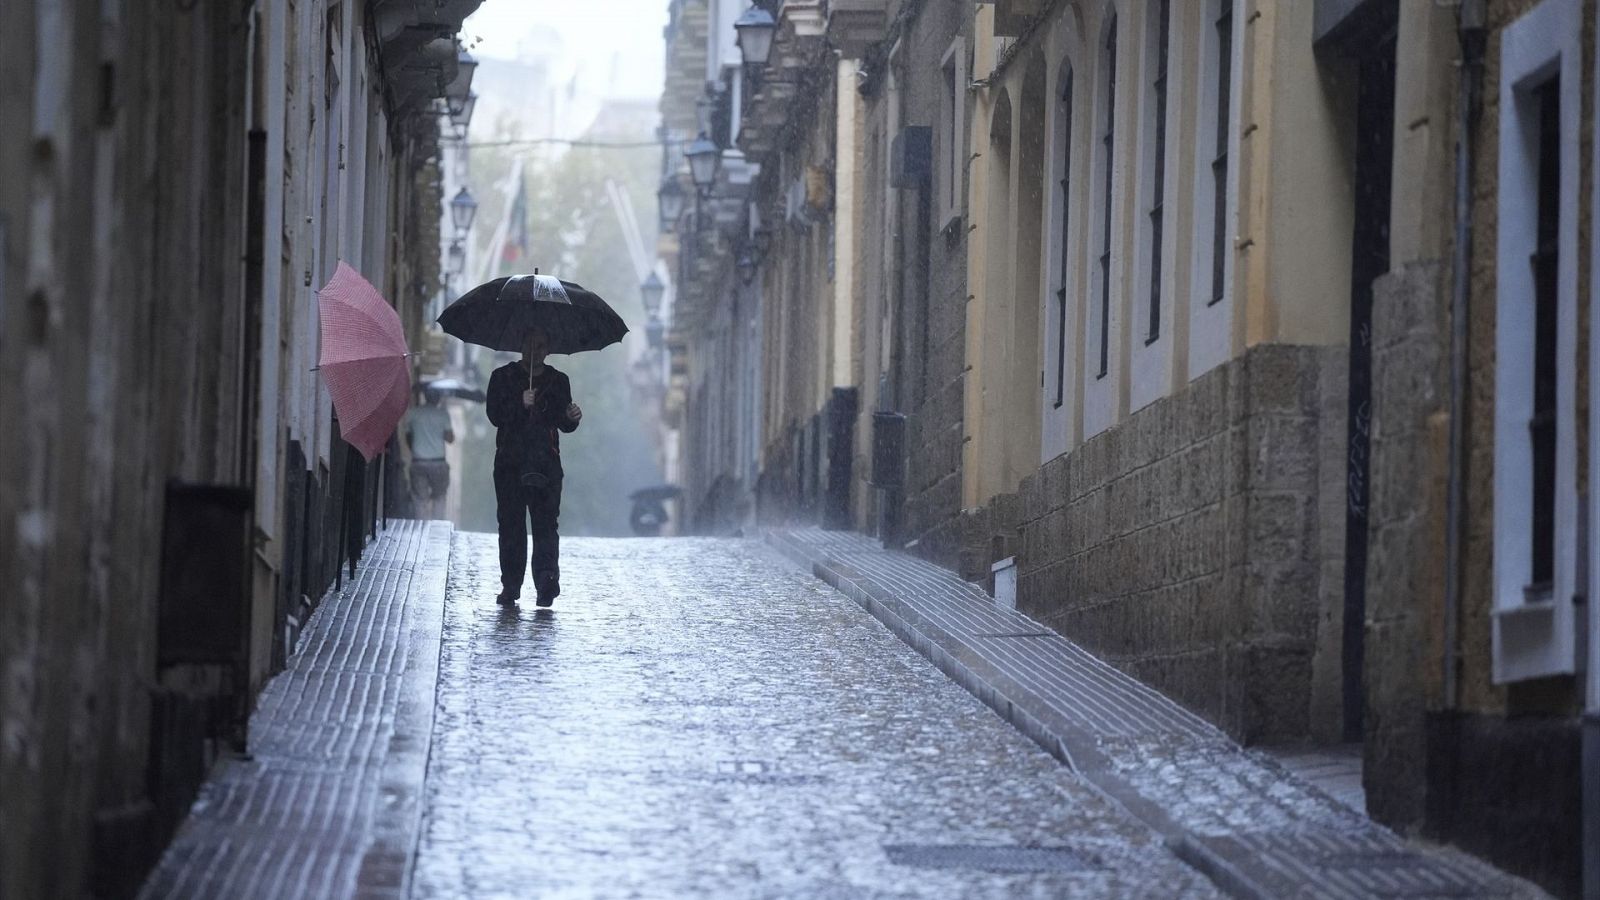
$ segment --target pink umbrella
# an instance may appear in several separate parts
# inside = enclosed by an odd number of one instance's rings
[[[372,285],[342,260],[328,284],[319,292],[322,351],[319,365],[339,419],[342,437],[370,461],[383,450],[409,405],[411,387],[407,346],[400,317]]]

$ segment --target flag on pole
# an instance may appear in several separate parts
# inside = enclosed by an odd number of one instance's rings
[[[508,227],[505,241],[502,248],[502,261],[505,266],[514,267],[528,256],[527,205],[525,182],[518,172],[517,190],[508,215]]]

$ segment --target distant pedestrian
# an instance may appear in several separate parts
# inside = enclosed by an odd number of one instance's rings
[[[533,329],[524,333],[523,358],[496,369],[490,378],[486,399],[486,414],[498,431],[493,476],[496,495],[502,590],[496,601],[504,607],[517,603],[528,564],[528,541],[531,523],[533,574],[538,606],[549,606],[560,592],[558,523],[563,477],[559,444],[559,433],[577,430],[583,410],[572,401],[569,377],[544,363],[550,344],[543,330]]]
[[[448,413],[441,405],[438,391],[424,390],[422,404],[409,411],[404,429],[411,454],[410,475],[411,487],[419,518],[428,519],[443,518],[451,473],[446,458],[446,446],[454,441],[455,436]]]

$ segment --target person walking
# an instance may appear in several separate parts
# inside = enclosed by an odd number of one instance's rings
[[[544,362],[549,350],[548,336],[541,329],[529,329],[523,336],[522,358],[493,371],[486,394],[486,415],[497,430],[494,474],[502,588],[496,602],[509,607],[518,601],[528,565],[528,537],[532,536],[532,567],[538,607],[549,607],[560,593],[558,522],[564,473],[560,460],[559,435],[576,431],[584,413],[572,400],[569,377]]]
[[[419,517],[426,519],[442,518],[451,473],[446,458],[446,445],[454,441],[454,433],[448,412],[441,406],[439,392],[426,388],[423,392],[423,404],[410,410],[406,420],[405,433],[411,455],[410,482]]]

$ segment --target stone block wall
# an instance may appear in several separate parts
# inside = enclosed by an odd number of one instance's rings
[[[906,481],[902,525],[907,550],[946,567],[958,567],[963,542],[961,516],[967,283],[965,218],[943,231],[936,183],[930,181],[922,190],[929,194],[923,207],[914,189],[894,192],[899,208],[900,254],[905,270],[898,321],[900,351],[895,365],[900,409],[907,414]],[[903,69],[897,73],[900,124],[941,122],[942,81],[929,75],[967,23],[961,7],[954,4],[904,4],[906,17],[899,55]],[[890,105],[879,101],[872,112],[888,117]],[[934,172],[942,171],[944,159],[934,159]],[[930,218],[922,229],[916,223],[925,213]],[[886,134],[892,134],[895,123],[887,123]],[[936,143],[936,157],[947,151]]]
[[[1300,738],[1309,733],[1315,657],[1327,639],[1324,610],[1343,590],[1328,557],[1341,552],[1343,524],[1342,457],[1326,448],[1344,444],[1343,348],[1261,344],[1044,466],[1021,484],[1019,508],[1019,607],[1123,669],[1167,692],[1247,743]]]
[[[1423,820],[1426,746],[1424,715],[1429,693],[1436,697],[1442,677],[1437,623],[1442,622],[1445,562],[1446,477],[1448,472],[1449,408],[1448,272],[1440,262],[1405,266],[1379,279],[1374,286],[1373,413],[1367,587],[1365,769],[1370,811],[1382,821],[1400,827],[1413,827]]]

